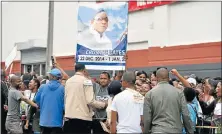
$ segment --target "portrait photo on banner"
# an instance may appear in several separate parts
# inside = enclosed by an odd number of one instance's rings
[[[85,64],[87,69],[96,70],[125,70],[125,59],[124,57],[126,53],[127,47],[128,17],[128,2],[104,2],[100,3],[86,2],[79,2],[78,11],[78,30],[77,41],[76,58],[76,62],[79,63]]]

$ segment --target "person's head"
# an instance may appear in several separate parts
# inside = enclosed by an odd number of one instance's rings
[[[218,82],[216,90],[217,96],[219,98],[221,98],[222,97],[221,94],[221,82],[222,81]]]
[[[109,83],[107,90],[108,90],[108,93],[109,95],[114,97],[116,95],[122,91],[121,88],[122,87],[120,81],[115,80],[111,82],[110,81],[110,85]]]
[[[136,77],[134,72],[126,72],[123,74],[122,81],[122,87],[125,88],[135,88],[134,84],[135,86]]]
[[[91,22],[91,24],[94,29],[95,30],[99,33],[101,34],[105,32],[108,27],[108,18],[107,13],[103,10],[101,10],[98,12],[97,13]]]
[[[187,102],[192,102],[196,95],[196,93],[194,89],[193,88],[185,87],[183,91],[184,92],[184,96],[185,96]]]
[[[107,87],[110,82],[110,74],[107,72],[103,72],[100,74],[100,78],[99,81],[101,82],[99,82],[102,87]]]
[[[208,78],[203,81],[203,86],[204,92],[209,94],[209,91],[212,90],[216,89],[217,84],[216,81],[210,78]]]
[[[135,86],[137,91],[141,91],[142,89],[142,85],[143,83],[141,79],[137,79],[135,82]]]
[[[148,77],[146,72],[142,71],[141,72],[137,72],[137,76],[139,76],[139,78],[145,81],[147,78]]]
[[[156,81],[156,71],[153,71],[151,75],[151,81]]]
[[[168,70],[164,68],[161,68],[157,70],[156,74],[157,82],[161,82],[164,81],[168,82],[169,80],[169,74]]]
[[[11,86],[17,89],[19,89],[22,83],[20,77],[19,77],[15,75],[13,75],[10,79]]]
[[[84,64],[76,64],[75,67],[75,72],[80,72],[84,74],[84,75],[88,75],[88,73],[86,69]]]
[[[142,87],[140,92],[143,96],[144,95],[151,90],[151,86],[149,82],[144,82],[142,85]]]
[[[32,79],[29,83],[29,89],[33,91],[34,90],[36,90],[37,92],[37,90],[40,86],[40,81],[37,79],[36,78]]]
[[[190,84],[192,88],[196,88],[197,82],[195,78],[191,78],[191,77],[187,79],[188,83]]]
[[[56,68],[52,69],[49,73],[49,79],[52,80],[60,80],[62,78],[62,74],[60,70]]]

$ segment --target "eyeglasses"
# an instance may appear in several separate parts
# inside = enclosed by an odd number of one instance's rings
[[[108,17],[103,18],[101,17],[96,17],[93,19],[100,22],[104,20],[104,21],[108,22]]]

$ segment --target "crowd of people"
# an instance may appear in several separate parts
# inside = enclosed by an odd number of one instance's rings
[[[77,133],[187,133],[191,134],[196,133],[204,133],[209,134],[218,133],[222,133],[221,128],[221,77],[213,78],[199,78],[193,74],[183,76],[175,69],[170,70],[165,67],[160,67],[153,71],[150,75],[143,71],[119,71],[112,77],[108,72],[104,71],[100,73],[98,79],[92,78],[83,64],[75,64],[75,75],[70,78],[59,65],[55,64],[53,69],[50,71],[48,76],[37,76],[33,73],[25,73],[20,77],[12,74],[6,78],[4,71],[1,72],[1,93],[2,97],[1,104],[1,123],[2,133],[15,134],[49,134],[62,133],[66,134]],[[175,77],[169,78],[170,74]]]

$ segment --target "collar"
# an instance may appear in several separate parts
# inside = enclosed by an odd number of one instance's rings
[[[167,81],[161,81],[160,83],[159,81],[157,85],[165,84],[169,84],[168,83]]]
[[[103,38],[105,34],[103,32],[102,35],[99,33],[91,26],[89,30],[91,31],[89,32],[96,36],[100,38]]]
[[[84,76],[85,75],[81,72],[76,72],[75,75],[80,75]]]

